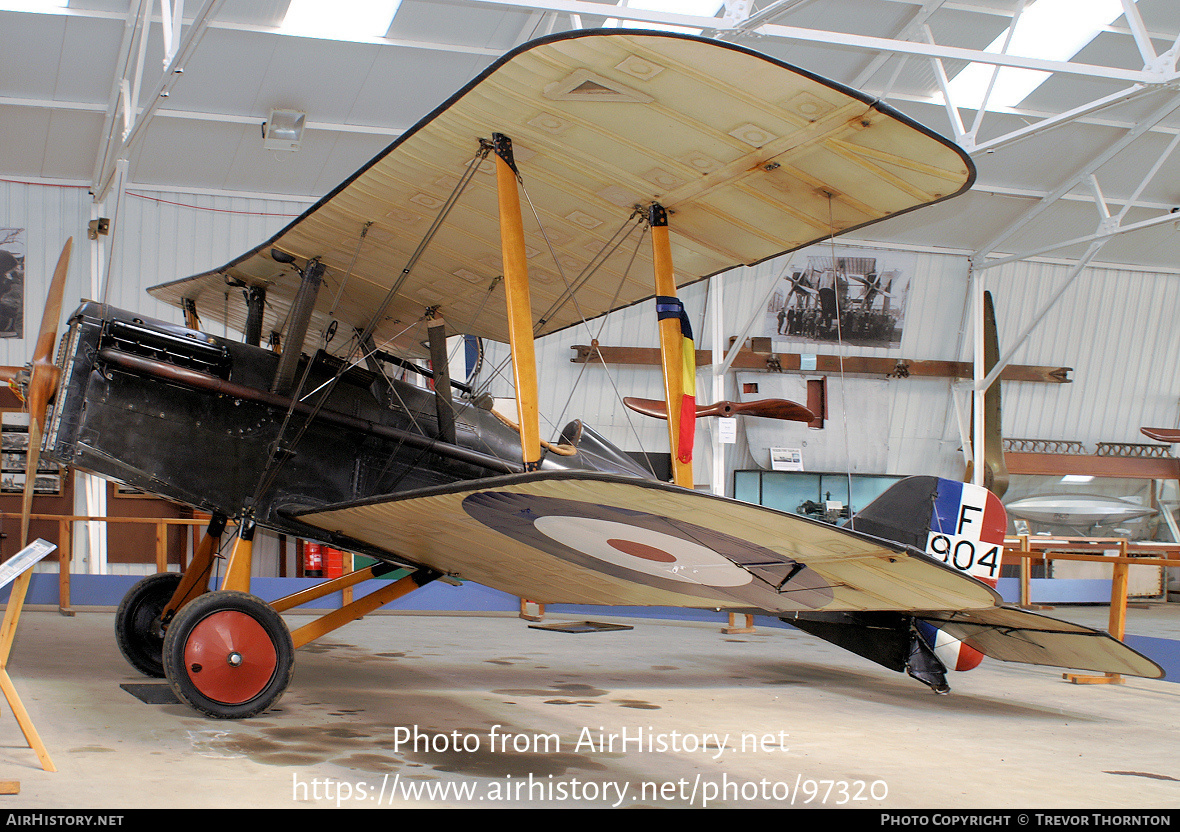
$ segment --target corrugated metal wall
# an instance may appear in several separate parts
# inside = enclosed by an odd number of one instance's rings
[[[67,312],[82,298],[95,299],[95,275],[105,273],[110,241],[118,238],[106,300],[113,305],[177,323],[184,322],[180,310],[159,303],[145,293],[148,287],[220,266],[273,235],[312,203],[305,199],[280,200],[197,194],[176,194],[131,187],[126,195],[120,233],[93,243],[86,238],[93,202],[86,187],[0,182],[0,227],[27,228],[25,328],[28,339],[0,339],[0,361],[9,364],[25,364],[40,321],[48,281],[65,240],[72,235],[75,245],[65,297]],[[218,310],[203,310],[203,317],[211,331],[220,334]]]
[[[1090,446],[1099,441],[1141,442],[1140,425],[1175,426],[1178,420],[1180,329],[1173,320],[1180,296],[1180,275],[1095,266],[1085,269],[1014,357],[1016,363],[1072,366],[1075,382],[1065,385],[1003,382],[1003,431],[1007,436],[1078,440]],[[280,229],[309,204],[307,200],[279,200],[157,193],[132,188],[126,199],[121,232],[127,245],[117,255],[109,302],[179,323],[180,311],[155,303],[145,288],[225,263]],[[656,368],[572,364],[573,345],[597,341],[611,346],[657,346],[654,307],[649,302],[542,339],[538,347],[544,432],[554,437],[565,423],[579,417],[628,450],[667,450],[665,425],[625,410],[621,396],[662,398],[662,385]],[[936,473],[958,477],[963,465],[949,380],[911,378],[885,381],[881,408],[866,414],[854,380],[848,380],[848,412],[830,414],[831,429],[807,437],[826,465],[844,465],[866,473]],[[0,226],[28,228],[26,332],[37,328],[46,280],[66,236],[76,238],[67,306],[90,292],[91,273],[105,262],[85,237],[91,210],[89,194],[82,188],[0,182]],[[904,339],[897,349],[843,347],[845,355],[875,355],[914,359],[970,359],[971,332],[963,333],[969,269],[962,255],[914,252]],[[1001,349],[1004,353],[1070,271],[1069,264],[1015,263],[982,273],[985,285],[995,296]],[[723,276],[724,338],[739,335],[749,318],[765,309],[765,296],[786,262],[772,261]],[[712,349],[705,281],[682,291],[699,348]],[[729,454],[730,466],[766,465],[762,449],[739,443]],[[0,362],[25,363],[30,342],[0,340]],[[707,482],[709,425],[702,425],[698,482]],[[698,401],[713,399],[711,376],[703,369],[697,380]],[[491,384],[494,394],[511,396],[510,368]],[[218,310],[201,309],[207,330],[220,334]],[[497,367],[506,351],[491,344],[484,367]],[[732,376],[723,395],[738,398]],[[816,345],[816,352],[834,352],[833,345]],[[848,436],[834,428],[847,421]]]
[[[1142,425],[1176,427],[1180,400],[1180,328],[1175,317],[1180,301],[1180,275],[1111,268],[1088,268],[1079,275],[1013,358],[1018,363],[1072,366],[1074,382],[1068,385],[1004,384],[1004,433],[1010,437],[1054,438],[1081,441],[1091,449],[1097,441],[1151,443],[1138,431]],[[1001,351],[1005,351],[1072,270],[1066,265],[1012,263],[985,274],[985,284],[995,298]]]
[[[181,195],[147,191],[131,188],[125,200],[122,234],[115,256],[107,301],[116,307],[140,311],[149,316],[179,322],[184,321],[179,310],[156,301],[145,293],[147,288],[221,266],[267,239],[290,222],[311,204],[306,200],[272,200],[206,195]],[[224,333],[223,309],[201,309],[200,313],[205,327],[214,334]],[[240,303],[240,297],[231,293],[228,303]]]
[[[65,241],[70,237],[74,238],[70,275],[65,294],[67,307],[90,292],[90,249],[86,236],[91,201],[88,191],[84,187],[42,185],[0,181],[0,228],[25,228],[26,261],[25,266],[24,329],[25,338],[0,338],[0,363],[17,366],[25,364],[30,358],[40,323],[49,282]]]

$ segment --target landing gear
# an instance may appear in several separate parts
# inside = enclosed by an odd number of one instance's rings
[[[116,614],[115,630],[117,643],[122,654],[135,669],[150,677],[161,678],[166,675],[162,655],[165,632],[172,618],[188,601],[206,591],[218,540],[225,526],[226,517],[214,514],[199,546],[195,550],[193,560],[183,574],[166,572],[151,575],[135,584],[122,600]]]
[[[149,677],[161,678],[165,676],[162,655],[165,628],[162,615],[183,577],[178,573],[160,573],[148,577],[136,583],[123,599],[116,613],[115,626],[117,644],[125,659],[138,671]]]
[[[180,699],[207,716],[226,719],[248,718],[269,709],[278,701],[290,682],[294,660],[294,648],[290,632],[277,611],[256,597],[243,592],[223,590],[204,594],[186,605],[171,622],[164,637],[162,658],[165,672],[173,690]]]
[[[243,523],[219,590],[208,591],[218,539],[226,518],[216,516],[183,576],[173,573],[156,574],[136,584],[121,603],[116,621],[116,635],[122,653],[134,667],[148,675],[166,678],[178,698],[203,715],[219,719],[246,719],[275,706],[291,681],[295,649],[440,577],[439,573],[422,567],[351,602],[291,632],[280,613],[398,569],[390,564],[377,564],[296,592],[268,604],[250,593],[253,523]]]

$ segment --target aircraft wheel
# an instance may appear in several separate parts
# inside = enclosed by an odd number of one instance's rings
[[[224,719],[248,718],[262,712],[276,704],[290,682],[294,661],[294,649],[288,628],[276,611],[258,598],[243,592],[217,591],[205,594],[186,605],[173,620],[164,639],[163,662],[171,687],[180,699],[207,716]]]
[[[159,573],[145,578],[134,585],[123,598],[116,613],[115,625],[116,641],[125,659],[138,671],[149,677],[162,678],[165,674],[162,656],[165,631],[161,621],[161,614],[180,583],[183,575],[177,573]]]

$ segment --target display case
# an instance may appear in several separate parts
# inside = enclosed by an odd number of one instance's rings
[[[905,477],[900,475],[855,474],[833,472],[771,471],[760,469],[734,471],[734,497],[739,500],[834,523],[842,521],[865,507],[895,483]]]

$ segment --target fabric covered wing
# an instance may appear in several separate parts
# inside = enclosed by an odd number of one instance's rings
[[[991,658],[1006,661],[1155,678],[1162,678],[1165,672],[1154,662],[1104,632],[1011,607],[998,607],[990,609],[919,615],[921,619],[928,620],[944,633],[963,642]]]
[[[381,345],[439,304],[451,330],[508,341],[502,291],[491,289],[502,271],[493,162],[486,158],[425,252],[408,272],[411,258],[485,140],[498,132],[511,137],[526,196],[527,249],[536,333],[542,335],[652,296],[651,254],[634,211],[657,201],[668,209],[676,275],[681,284],[801,247],[814,241],[956,195],[971,186],[975,169],[963,151],[872,98],[743,47],[685,35],[612,29],[561,34],[525,44],[498,61],[273,238],[222,268],[150,289],[154,297],[179,306],[188,300],[220,317],[228,284],[267,288],[264,334],[281,328],[298,285],[296,270],[271,259],[272,247],[295,257],[297,267],[316,257],[328,267],[310,331],[318,334],[331,321],[363,328],[396,282],[400,286],[373,337]],[[632,236],[595,270],[583,273],[619,230],[630,224]],[[244,327],[245,306],[231,303],[229,325]],[[389,348],[412,352],[421,335],[413,332]],[[569,299],[567,285],[579,284],[576,303]]]
[[[301,521],[433,569],[538,602],[765,610],[772,613],[803,610],[910,610],[991,608],[999,599],[990,588],[917,552],[830,525],[756,506],[648,481],[581,473],[544,472],[489,479],[300,513]]]

